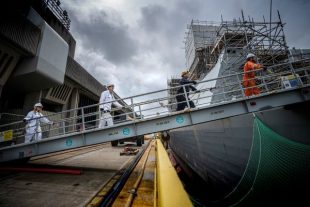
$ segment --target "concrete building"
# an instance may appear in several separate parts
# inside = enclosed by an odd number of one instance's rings
[[[41,102],[44,106],[44,112],[47,114],[98,103],[101,92],[105,90],[105,86],[97,80],[82,67],[74,58],[76,42],[69,31],[70,27],[70,20],[67,12],[61,8],[61,4],[59,0],[26,0],[22,1],[14,0],[5,0],[0,3],[0,69],[0,110],[1,114],[0,123],[2,124],[13,121],[21,120],[24,115],[33,108],[34,103]],[[91,108],[86,112],[89,113],[99,110],[97,108]],[[115,98],[119,98],[116,94]]]

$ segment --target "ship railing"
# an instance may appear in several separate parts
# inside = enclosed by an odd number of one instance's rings
[[[138,122],[163,116],[168,116],[176,112],[177,104],[174,100],[178,94],[168,96],[168,91],[173,90],[177,91],[181,87],[185,90],[186,85],[183,85],[141,94],[120,99],[114,100],[120,103],[125,103],[122,108],[112,108],[111,113],[115,125],[119,125],[130,122]],[[293,89],[297,87],[304,87],[310,85],[310,59],[297,60],[298,61],[279,64],[268,67],[266,71],[262,69],[256,70],[255,80],[257,83],[255,87],[259,88],[261,93],[255,96],[261,96]],[[239,101],[251,98],[245,96],[242,84],[242,78],[244,74],[241,72],[198,82],[197,89],[201,85],[205,86],[198,89],[201,91],[198,93],[191,92],[182,94],[187,98],[184,102],[190,109],[190,101],[194,102],[196,106],[196,111],[203,107]],[[53,125],[41,123],[41,128],[42,138],[61,137],[76,133],[82,133],[91,130],[97,130],[102,115],[99,109],[100,104],[92,105],[81,107],[44,116],[55,123]],[[21,116],[21,120],[11,123],[0,125],[0,147],[5,146],[24,143],[24,138],[27,127],[27,123],[23,121]],[[37,127],[31,135],[35,136],[38,132]],[[107,126],[103,128],[109,128],[114,126]]]
[[[249,89],[259,87],[260,93],[255,96],[278,92],[296,87],[308,86],[310,83],[310,79],[309,75],[310,69],[310,59],[306,59],[298,61],[279,64],[268,67],[265,69],[260,69],[256,70],[256,77],[248,80],[255,80],[257,86],[249,87]],[[216,84],[216,86],[210,87],[209,86],[209,90],[204,90],[207,88],[202,88],[201,92],[205,91],[207,93],[194,94],[191,98],[195,101],[196,105],[201,107],[203,106],[215,104],[223,102],[228,102],[247,98],[244,93],[244,88],[242,85],[242,78],[245,73],[237,73],[229,75],[207,80],[210,81],[219,81],[219,83],[226,83],[224,84]]]

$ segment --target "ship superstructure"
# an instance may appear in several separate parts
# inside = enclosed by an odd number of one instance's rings
[[[289,49],[287,45],[283,28],[284,24],[281,19],[280,15],[278,12],[279,21],[266,22],[268,21],[254,21],[254,18],[245,19],[242,12],[242,18],[236,19],[229,21],[214,22],[193,20],[188,26],[185,36],[185,50],[186,66],[191,73],[191,79],[198,80],[204,80],[212,78],[230,75],[242,72],[245,58],[248,53],[256,54],[258,62],[262,64],[266,67],[283,63],[294,62],[297,60],[305,59],[310,57],[310,50],[293,49]],[[238,81],[237,78],[242,79],[241,75],[218,80],[213,87],[213,92],[218,93],[220,89],[223,92],[229,90],[233,91],[239,89],[237,85],[229,86],[229,83]],[[241,96],[240,90],[225,95],[227,100]],[[292,67],[288,64],[285,66],[281,65],[273,70],[277,72]],[[217,63],[221,65],[218,71],[214,71],[210,74],[211,70],[216,70],[215,67]],[[224,98],[217,96],[212,98],[213,102]],[[267,79],[261,80],[257,79],[258,83],[262,81],[272,82],[272,79]],[[272,84],[269,84],[269,90],[272,89]],[[223,85],[230,87],[226,88],[221,87]],[[172,88],[174,85],[170,85]]]

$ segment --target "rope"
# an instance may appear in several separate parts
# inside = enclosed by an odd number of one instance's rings
[[[254,115],[254,123],[256,125],[259,135],[259,157],[257,167],[255,174],[255,176],[252,184],[249,190],[248,191],[239,201],[232,205],[230,206],[235,206],[239,204],[246,198],[253,189],[253,187],[256,181],[259,169],[260,169],[261,158],[262,150],[262,144],[261,133],[257,120],[258,119],[255,115],[256,114],[252,114]],[[253,128],[253,141],[254,139],[254,126]]]
[[[248,170],[250,161],[250,158],[249,159],[247,163],[246,167],[238,183],[234,189],[224,197],[224,198],[212,201],[209,203],[218,203],[222,202],[227,199],[238,189],[244,179],[245,176]],[[257,168],[255,175],[255,177],[251,187],[245,195],[236,203],[230,206],[235,206],[241,202],[252,190],[258,173],[258,169],[260,164],[261,156],[261,139],[260,137],[259,154],[259,160]],[[254,141],[255,137],[254,138],[255,132],[255,127],[253,127],[253,139],[250,149],[250,155],[249,157],[251,157],[253,150],[254,145]],[[254,124],[256,124],[259,130],[259,128],[256,119],[257,119],[255,114],[253,112],[252,114],[254,118]],[[259,133],[260,135],[260,130]]]

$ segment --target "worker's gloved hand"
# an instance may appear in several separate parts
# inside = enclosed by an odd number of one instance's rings
[[[265,70],[267,71],[267,74],[273,74],[273,71],[270,69]]]
[[[197,84],[197,81],[193,80],[193,82],[192,80],[193,84]]]
[[[266,66],[264,66],[263,69],[264,72],[267,72],[267,74],[272,74],[273,73],[271,69]]]
[[[27,122],[27,120],[25,119],[23,119],[23,122]]]
[[[100,108],[101,113],[103,111],[105,110],[102,108]]]

